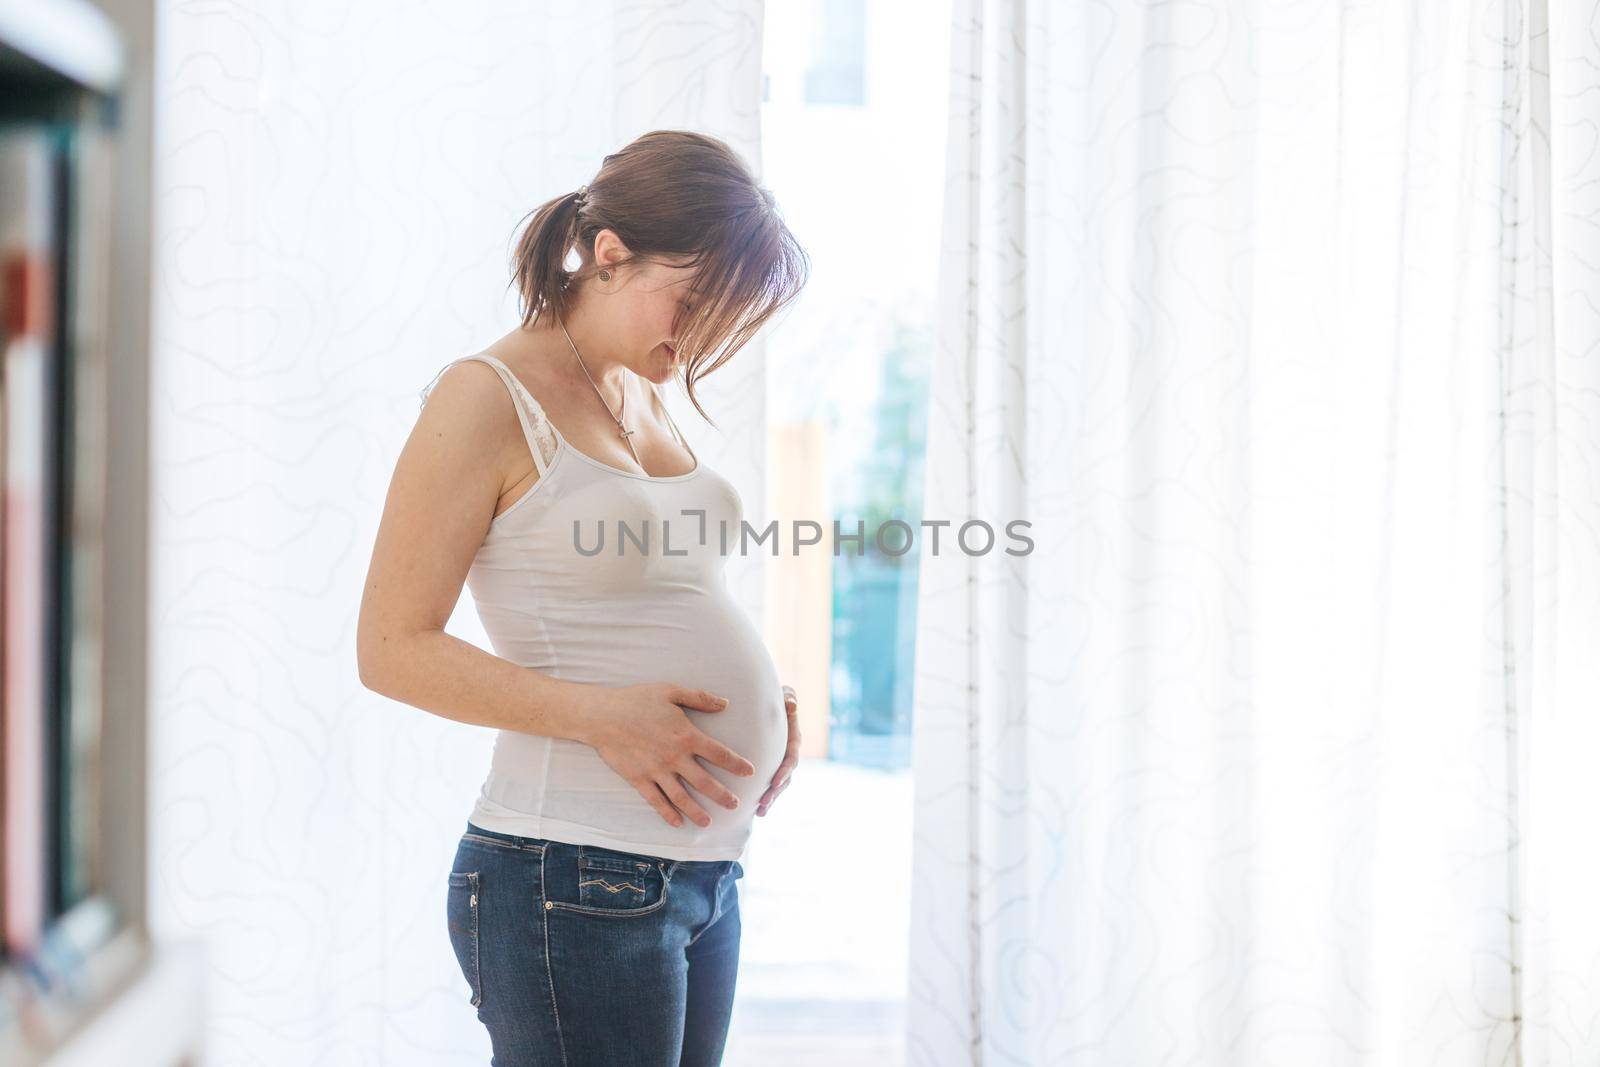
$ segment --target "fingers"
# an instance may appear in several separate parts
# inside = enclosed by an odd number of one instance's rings
[[[786,781],[776,789],[771,797],[767,797],[755,806],[755,813],[759,816],[765,816],[766,812],[773,806],[773,801],[778,800],[778,793],[784,792],[784,787],[790,783]]]
[[[700,793],[712,799],[725,808],[732,810],[738,807],[738,798],[697,763],[691,760],[692,768],[679,772],[685,781]]]
[[[668,824],[675,826],[681,825],[682,817],[669,801],[658,785],[652,781],[629,781],[635,788]]]
[[[765,815],[766,811],[792,780],[792,770],[796,761],[791,761],[787,757],[777,770],[771,783],[758,802],[756,811],[756,815]]]
[[[703,828],[710,825],[710,816],[693,799],[685,788],[681,779],[675,774],[660,784],[662,789],[677,808],[684,812],[690,820]]]
[[[754,766],[750,761],[735,753],[726,746],[698,730],[700,738],[699,743],[693,752],[711,763],[741,776],[752,776],[755,772]]]
[[[728,700],[704,690],[687,688],[678,686],[671,697],[673,703],[698,710],[712,712],[723,710],[728,706]]]
[[[791,728],[791,739],[784,756],[774,773],[768,788],[757,803],[756,815],[765,815],[767,810],[788,785],[799,762],[799,743],[798,732]]]
[[[710,819],[702,807],[693,800],[684,787],[685,781],[729,809],[737,808],[738,798],[698,766],[687,780],[674,774],[669,782],[662,784],[652,781],[630,782],[666,822],[674,826],[681,825],[685,812],[698,826],[709,826]]]

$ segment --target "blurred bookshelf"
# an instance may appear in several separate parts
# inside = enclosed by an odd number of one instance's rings
[[[0,484],[0,828],[0,1064],[198,1064],[204,964],[196,946],[154,946],[146,922],[146,723],[145,694],[151,121],[149,87],[154,34],[153,2],[92,4],[84,0],[0,0]]]

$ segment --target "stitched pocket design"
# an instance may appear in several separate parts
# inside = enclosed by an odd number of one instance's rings
[[[650,858],[581,845],[576,856],[576,902],[550,901],[550,907],[603,916],[620,917],[637,916],[653,913],[666,902],[667,883],[660,865]]]

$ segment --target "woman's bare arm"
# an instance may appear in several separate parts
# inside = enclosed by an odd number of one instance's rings
[[[397,460],[379,524],[362,599],[357,630],[358,672],[363,685],[388,697],[459,722],[582,740],[584,717],[577,714],[581,691],[594,689],[523,668],[443,631],[461,595],[467,571],[492,519],[510,466],[531,463],[509,395],[493,369],[474,360],[449,367],[439,378]]]

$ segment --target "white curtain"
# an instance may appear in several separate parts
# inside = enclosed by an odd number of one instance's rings
[[[1600,6],[1591,0],[1095,5],[956,0],[941,333],[929,428],[927,519],[1031,520],[1036,547],[1028,556],[923,551],[915,719],[915,820],[910,1064],[1592,1064],[1600,1060],[1600,774],[1600,249]]]
[[[651,128],[690,128],[721,136],[757,168],[762,0],[398,5],[370,0],[328,5],[275,2],[158,5],[156,334],[152,417],[156,467],[152,571],[152,924],[158,937],[204,937],[210,952],[208,1062],[265,1065],[486,1063],[489,1049],[444,934],[444,874],[488,762],[491,731],[464,727],[367,692],[357,680],[353,632],[370,550],[393,462],[418,413],[418,391],[446,362],[484,347],[517,323],[507,266],[516,224],[538,203],[587,181],[606,155]],[[746,501],[762,501],[764,360],[755,344],[706,381],[702,395],[723,429],[710,431],[672,389],[676,417],[700,454],[735,481]],[[759,558],[730,560],[730,580],[759,619]],[[449,630],[488,647],[465,593]]]

